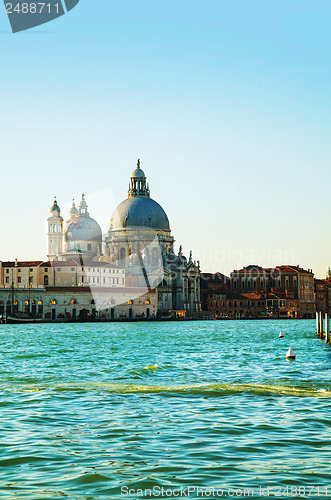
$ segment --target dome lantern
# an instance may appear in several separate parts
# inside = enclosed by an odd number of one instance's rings
[[[131,178],[131,182],[129,186],[128,196],[129,198],[142,197],[150,197],[149,187],[146,183],[146,177],[144,171],[140,167],[140,159],[138,159],[137,164],[137,168],[133,172]]]
[[[78,209],[76,207],[74,200],[73,201],[72,206],[69,212],[70,218],[71,219],[75,218],[79,213]]]
[[[81,201],[79,205],[79,215],[84,215],[89,216],[89,214],[87,210],[88,206],[85,200],[85,195],[83,192]]]

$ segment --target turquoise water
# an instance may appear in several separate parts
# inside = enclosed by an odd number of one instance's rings
[[[161,489],[174,491],[191,486],[189,498],[205,498],[193,491],[196,487],[222,489],[224,496],[244,497],[244,488],[253,488],[254,498],[260,498],[260,487],[269,488],[269,496],[296,498],[331,496],[330,464],[331,454],[331,349],[316,337],[314,321],[260,321],[39,325],[0,325],[0,408],[1,414],[0,451],[0,497],[7,499],[91,499],[142,498],[137,489],[154,489],[154,498],[162,498]],[[295,362],[284,359],[290,344],[297,356]],[[280,330],[285,334],[284,340],[277,338]]]

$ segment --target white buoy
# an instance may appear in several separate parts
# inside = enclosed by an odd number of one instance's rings
[[[279,337],[280,338],[284,338],[284,334],[283,336],[282,332],[280,332]]]
[[[288,351],[286,355],[286,358],[291,359],[295,359],[296,356],[295,355],[293,351],[291,346],[290,346]]]

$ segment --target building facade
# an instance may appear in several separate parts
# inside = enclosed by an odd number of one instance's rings
[[[208,310],[212,311],[215,317],[231,319],[258,318],[313,318],[316,310],[316,304],[314,284],[314,276],[311,270],[306,270],[298,266],[291,266],[285,265],[272,268],[265,268],[255,265],[251,265],[231,273],[230,280],[230,291],[222,295],[216,290],[209,289],[207,303]]]

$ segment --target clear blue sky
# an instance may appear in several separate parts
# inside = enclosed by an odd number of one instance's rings
[[[186,254],[192,249],[205,271],[229,271],[247,264],[273,265],[291,263],[310,268],[321,278],[331,261],[330,211],[331,53],[331,5],[329,1],[251,1],[195,0],[141,1],[81,0],[77,7],[61,18],[39,28],[13,35],[2,3],[0,7],[1,131],[1,260],[47,258],[44,222],[55,194],[61,207],[85,191],[92,217],[98,215],[105,231],[111,215],[111,202],[105,201],[100,214],[98,191],[109,190],[117,203],[126,197],[129,178],[139,156],[150,184],[152,197],[162,205],[168,214],[177,246],[181,243]]]

